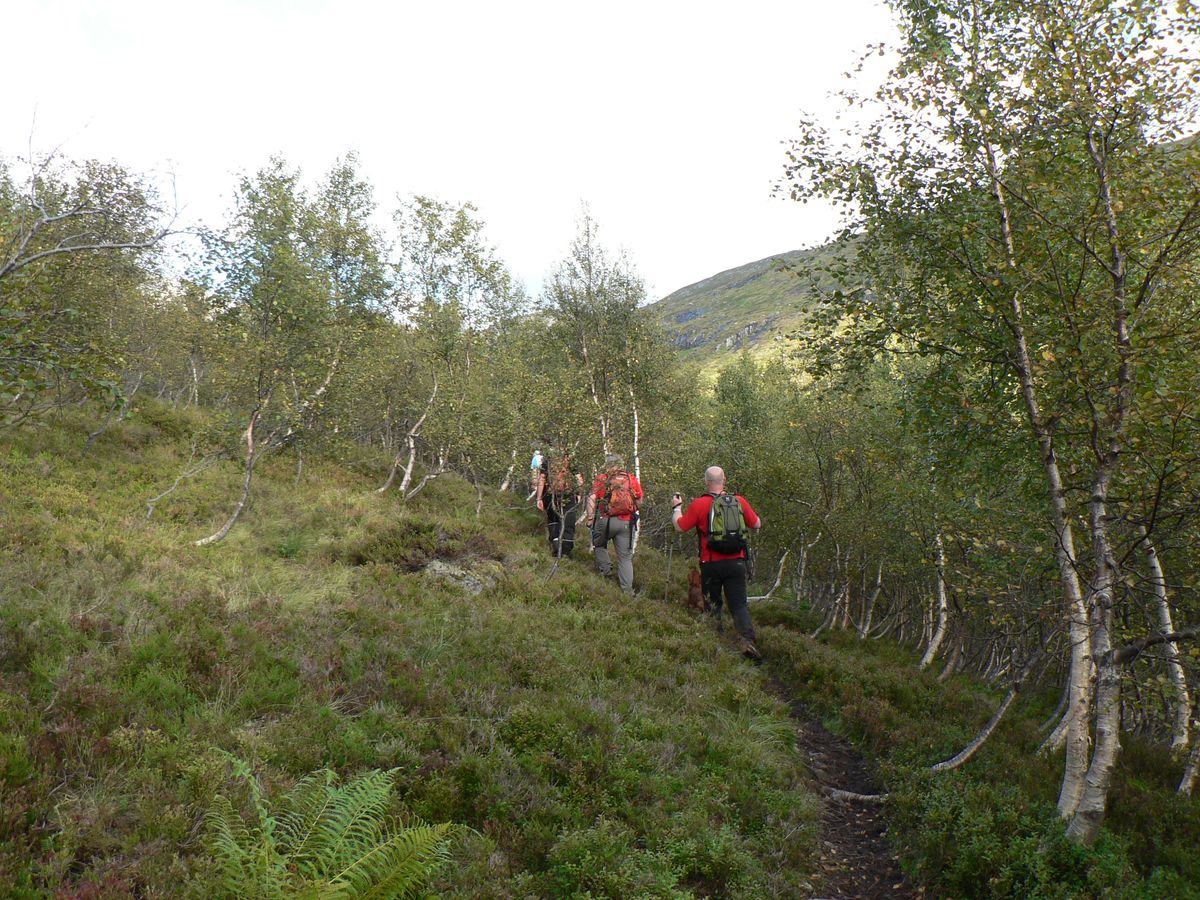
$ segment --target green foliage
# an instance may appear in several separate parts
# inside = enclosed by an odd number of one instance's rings
[[[249,825],[226,797],[218,794],[206,818],[207,841],[220,881],[205,887],[219,896],[246,898],[320,897],[325,898],[407,898],[419,896],[437,869],[448,861],[451,841],[463,833],[461,826],[403,823],[387,816],[396,773],[372,771],[342,785],[329,769],[303,778],[276,803],[278,814],[270,813],[256,778],[244,762],[233,758],[234,772],[247,782],[252,802],[252,817]]]
[[[0,426],[42,413],[80,395],[113,403],[123,392],[123,356],[140,317],[151,308],[152,269],[147,251],[156,241],[160,211],[150,183],[112,163],[63,161],[52,156],[11,166],[0,158]]]

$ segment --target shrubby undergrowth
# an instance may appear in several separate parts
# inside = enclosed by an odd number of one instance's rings
[[[640,599],[627,601],[593,574],[588,560],[565,562],[551,581],[540,525],[512,494],[492,496],[475,519],[475,490],[455,476],[441,476],[409,504],[373,493],[366,459],[344,467],[309,454],[298,486],[293,458],[264,460],[246,521],[220,546],[197,549],[188,541],[222,516],[237,489],[230,460],[184,482],[147,519],[145,501],[170,485],[187,460],[190,437],[204,422],[148,402],[85,448],[95,418],[64,411],[50,428],[9,431],[0,446],[0,881],[16,896],[219,896],[218,873],[204,843],[204,818],[221,794],[252,822],[251,799],[228,761],[230,753],[247,761],[272,804],[310,773],[328,768],[347,780],[370,770],[395,770],[390,815],[469,826],[434,889],[446,896],[802,896],[815,865],[815,803],[792,745],[786,706],[766,689],[765,673],[750,666],[681,609],[662,606],[664,562],[648,549],[639,554]],[[471,572],[486,587],[478,597],[424,570],[434,558]]]
[[[959,751],[990,716],[1001,694],[964,675],[938,683],[935,672],[917,672],[914,653],[889,641],[860,641],[853,632],[835,631],[815,640],[808,636],[820,619],[788,602],[774,602],[756,610],[763,648],[790,689],[820,713],[826,725],[874,757],[889,800],[888,808],[904,863],[936,896],[1030,898],[1124,897],[1129,898],[1200,897],[1200,863],[1193,849],[1200,843],[1200,803],[1174,793],[1178,767],[1163,750],[1131,739],[1117,778],[1112,815],[1098,842],[1088,849],[1066,839],[1054,802],[1061,777],[1061,756],[1043,759],[1032,752],[1043,736],[1037,727],[1054,706],[1054,696],[1035,696],[1021,702],[973,760],[960,770],[933,775],[927,768]]]

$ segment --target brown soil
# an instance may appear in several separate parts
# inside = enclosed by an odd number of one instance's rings
[[[882,803],[826,798],[821,820],[819,897],[873,900],[877,898],[920,898],[925,893],[902,873],[897,857],[887,839],[887,827]],[[781,683],[776,682],[777,691],[788,701],[792,717],[797,725],[797,747],[804,757],[817,785],[826,791],[835,790],[874,796],[880,790],[864,757],[844,740],[828,731],[809,709],[791,697]]]

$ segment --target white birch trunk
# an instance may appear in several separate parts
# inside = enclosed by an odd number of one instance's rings
[[[245,434],[247,449],[245,460],[243,484],[239,498],[229,518],[215,533],[193,542],[194,546],[204,546],[219,542],[225,538],[235,524],[247,504],[255,465],[260,455],[256,447],[254,432],[265,401],[260,406],[256,407],[251,416]]]
[[[782,582],[782,578],[785,564],[790,551],[786,550],[780,560],[775,580],[772,586],[766,593],[766,594],[748,597],[748,602],[762,601],[769,600],[774,593],[780,586]]]
[[[1178,789],[1178,793],[1187,796],[1191,796],[1200,773],[1200,740],[1194,741]],[[1200,725],[1200,706],[1197,710],[1197,720]]]
[[[1191,701],[1188,689],[1186,675],[1179,659],[1178,645],[1172,641],[1164,644],[1168,674],[1173,687],[1174,718],[1171,748],[1173,753],[1180,753],[1189,745]],[[1145,545],[1151,581],[1156,603],[1160,630],[1166,635],[1174,632],[1173,619],[1168,597],[1165,576],[1160,560],[1144,526],[1139,526],[1139,533]]]
[[[407,464],[404,469],[404,475],[399,490],[402,494],[406,491],[411,480],[416,455],[415,442],[426,419],[434,406],[438,391],[438,381],[436,372],[433,372],[433,390],[423,413],[409,430],[405,440],[408,453]],[[391,487],[399,470],[404,451],[396,455],[387,479],[375,493],[384,493]]]
[[[945,579],[945,556],[943,539],[940,530],[935,533],[934,541],[936,565],[936,601],[935,624],[932,636],[919,665],[920,670],[927,668],[937,656],[945,636],[948,617],[948,609]]]
[[[500,492],[508,491],[511,486],[517,463],[517,449],[514,448],[511,455],[510,464],[503,479],[498,488]]]
[[[1108,488],[1120,459],[1123,431],[1132,399],[1133,369],[1126,303],[1126,265],[1118,231],[1114,199],[1102,140],[1094,130],[1088,133],[1088,149],[1094,165],[1111,257],[1107,269],[1112,281],[1111,295],[1115,345],[1119,360],[1115,394],[1103,414],[1111,431],[1102,455],[1097,440],[1094,448],[1100,460],[1093,482],[1089,521],[1095,561],[1094,587],[1088,608],[1092,614],[1093,659],[1101,660],[1096,691],[1096,744],[1085,779],[1084,787],[1067,830],[1068,837],[1088,845],[1096,840],[1105,815],[1108,791],[1120,751],[1121,699],[1121,669],[1110,657],[1116,566],[1111,551],[1106,510]],[[1093,413],[1094,428],[1099,425],[1097,412]]]
[[[961,658],[962,648],[962,640],[953,642],[951,652],[943,671],[938,675],[936,680],[940,683],[949,678],[957,669]]]
[[[1067,748],[1063,779],[1058,800],[1059,813],[1065,818],[1073,814],[1082,793],[1090,746],[1089,730],[1092,694],[1092,665],[1088,614],[1077,569],[1077,560],[1065,497],[1065,490],[1057,462],[1052,433],[1041,412],[1033,377],[1033,367],[1024,330],[1024,313],[1020,295],[1014,290],[1009,303],[1011,318],[1007,323],[1014,340],[1015,366],[1031,427],[1037,440],[1051,503],[1051,517],[1055,534],[1055,555],[1064,592],[1065,612],[1069,620],[1070,658],[1070,699],[1065,719]],[[1007,269],[1016,272],[1017,264],[1010,215],[993,147],[985,141],[988,170],[999,212]]]
[[[860,640],[865,639],[868,635],[872,627],[875,605],[882,588],[882,558],[877,565],[876,579],[870,593],[865,597],[863,614],[858,632]]]
[[[1031,657],[993,715],[973,740],[961,751],[953,757],[931,766],[930,770],[934,772],[950,771],[966,763],[983,745],[991,735],[1018,694],[1027,679],[1044,654],[1042,650]]]

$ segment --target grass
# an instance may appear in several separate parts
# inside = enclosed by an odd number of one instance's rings
[[[513,495],[490,495],[476,521],[474,488],[451,476],[439,478],[410,504],[372,493],[387,462],[349,448],[306,454],[304,480],[294,485],[294,460],[282,455],[261,465],[249,511],[223,544],[193,548],[229,511],[239,486],[236,463],[221,463],[183,484],[146,520],[145,500],[167,487],[187,462],[189,440],[205,423],[192,414],[145,402],[133,417],[84,447],[95,419],[75,411],[49,426],[0,436],[0,881],[14,897],[219,896],[203,837],[203,818],[219,794],[250,810],[250,799],[229,758],[246,759],[270,796],[280,796],[307,774],[329,767],[346,779],[373,769],[396,770],[394,814],[470,826],[435,889],[448,897],[804,896],[815,865],[816,805],[791,741],[786,706],[769,692],[766,678],[682,609],[661,604],[664,561],[648,549],[638,552],[640,599],[629,601],[591,571],[589,558],[564,563],[553,580],[538,518]],[[488,587],[477,597],[424,571],[432,558],[468,570]]]

